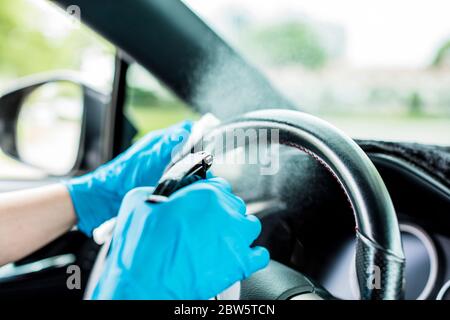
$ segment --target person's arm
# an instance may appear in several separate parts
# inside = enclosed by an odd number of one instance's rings
[[[50,242],[69,229],[76,223],[79,230],[90,237],[94,229],[106,221],[116,216],[123,198],[127,192],[137,187],[154,186],[158,181],[171,158],[188,136],[191,130],[192,122],[186,121],[163,130],[151,132],[123,153],[108,163],[85,175],[67,180],[63,184],[31,190],[14,192],[0,195],[0,265],[19,259]]]
[[[42,247],[66,232],[76,223],[76,217],[70,196],[65,186],[61,184],[33,189],[0,194],[0,266],[17,260],[24,257]]]

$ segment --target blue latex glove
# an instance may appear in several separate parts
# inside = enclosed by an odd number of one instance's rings
[[[222,292],[236,282],[242,280],[268,264],[270,255],[264,247],[249,248],[261,231],[261,224],[255,216],[245,216],[246,207],[243,201],[231,193],[229,184],[221,178],[214,178],[200,181],[181,189],[169,197],[169,202],[154,204],[144,202],[153,191],[150,187],[135,189],[126,196],[122,205],[114,234],[111,251],[98,284],[93,294],[92,299],[209,299]]]
[[[179,150],[180,145],[187,140],[192,126],[192,122],[183,122],[167,129],[151,132],[116,158],[92,172],[83,176],[75,178],[65,182],[70,194],[78,220],[78,228],[89,236],[93,230],[104,222],[117,215],[122,201],[127,192],[137,187],[148,186],[155,186],[171,158],[172,154]]]

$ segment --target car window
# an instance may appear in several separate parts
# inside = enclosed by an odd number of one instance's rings
[[[184,103],[162,84],[150,73],[136,62],[130,65],[127,74],[127,84],[125,110],[126,115],[139,132],[136,139],[151,131],[164,128],[184,120],[197,120],[201,115]]]
[[[217,0],[213,1],[193,0],[183,0],[186,4],[248,59],[259,67],[278,89],[295,102],[301,109],[317,115],[331,122],[355,138],[409,141],[450,145],[450,21],[448,17],[450,2],[443,0],[394,1],[386,0],[371,1],[351,0],[287,0],[271,1],[249,0]]]
[[[20,78],[43,73],[63,70],[76,71],[81,73],[93,87],[107,93],[111,91],[114,67],[114,47],[86,27],[81,24],[79,18],[84,13],[77,7],[59,8],[49,1],[35,0],[1,0],[0,5],[0,92],[8,88]],[[5,156],[0,150],[0,179],[38,179],[47,176],[44,172],[22,164]],[[65,136],[65,132],[60,132],[61,136]],[[45,110],[44,105],[40,110]],[[58,148],[53,148],[56,153]]]

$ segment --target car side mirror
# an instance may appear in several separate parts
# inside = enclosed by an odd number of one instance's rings
[[[88,123],[100,119],[100,114],[108,102],[107,96],[89,87],[75,74],[55,74],[22,79],[15,86],[0,97],[0,147],[5,154],[21,162],[42,170],[50,176],[60,176],[71,175],[76,171],[90,166],[85,163],[93,142],[91,138],[100,135],[89,131],[101,130],[101,125],[96,122],[97,129]],[[89,132],[89,139],[86,138]]]

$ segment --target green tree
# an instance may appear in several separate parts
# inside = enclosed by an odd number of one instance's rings
[[[423,112],[424,102],[422,98],[418,92],[414,90],[408,98],[408,102],[407,105],[409,106],[409,110],[410,114],[414,116],[418,116],[422,114]]]
[[[327,53],[325,48],[320,42],[319,38],[314,30],[307,24],[292,22],[261,28],[255,30],[251,30],[245,38],[248,47],[263,59],[270,63],[279,65],[300,64],[308,68],[314,69],[322,67],[327,61]]]
[[[450,40],[449,40],[441,46],[438,50],[432,63],[433,66],[438,67],[445,63],[445,61],[449,61],[450,63]]]
[[[0,3],[0,77],[18,77],[45,71],[60,69],[79,69],[82,57],[82,51],[94,44],[98,44],[100,37],[95,36],[84,27],[80,33],[80,29],[70,29],[60,37],[52,37],[45,33],[43,26],[48,18],[42,8],[37,7],[34,2],[27,0],[2,0]],[[53,6],[50,2],[43,2],[44,5]]]

